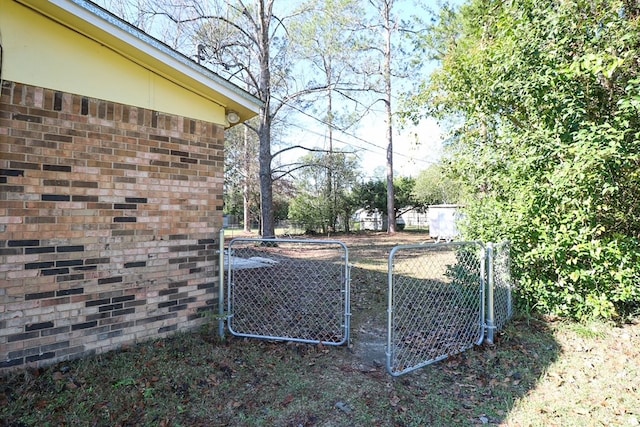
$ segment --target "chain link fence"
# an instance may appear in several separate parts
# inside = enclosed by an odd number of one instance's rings
[[[389,264],[387,369],[393,375],[400,375],[430,364],[467,349],[483,341],[484,248],[480,243],[450,243],[442,244],[397,246],[389,254]]]
[[[229,331],[235,336],[336,345],[344,344],[349,339],[350,305],[348,250],[343,243],[335,241],[297,240],[290,239],[233,239],[224,254],[227,277],[227,319]]]
[[[399,376],[446,358],[486,341],[492,343],[495,331],[501,329],[512,316],[509,246],[507,242],[496,245],[489,243],[486,247],[480,242],[455,242],[457,243],[400,246],[393,249],[389,256],[388,299],[387,371],[392,375]]]
[[[483,245],[479,242],[456,242],[441,244],[403,245],[392,249],[388,261],[387,371],[394,376],[402,375],[466,350],[485,341],[492,343],[495,331],[502,329],[512,315],[509,242]],[[349,341],[350,319],[350,270],[347,247],[341,242],[324,240],[264,239],[237,238],[231,241],[225,251],[221,246],[221,262],[225,266],[227,289],[225,316],[230,333],[236,336],[335,345],[342,345]]]
[[[494,312],[494,322],[497,330],[502,329],[511,317],[513,313],[512,302],[512,287],[510,263],[510,243],[506,241],[493,245],[491,259],[493,275],[493,283],[494,302],[493,306]]]

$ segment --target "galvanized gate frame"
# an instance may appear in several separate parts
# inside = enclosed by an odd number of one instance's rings
[[[482,251],[480,264],[479,295],[479,324],[480,332],[477,340],[469,344],[466,348],[486,342],[493,343],[495,336],[495,331],[501,329],[512,315],[511,284],[509,269],[509,242],[503,242],[499,244],[475,242],[455,242],[436,245],[440,247],[450,245],[454,247],[469,244],[477,245]],[[342,242],[321,240],[269,239],[270,243],[282,242],[307,244],[311,243],[336,244],[345,249],[344,266],[345,287],[344,292],[344,338],[339,342],[324,341],[273,336],[247,335],[239,335],[264,339],[283,340],[311,343],[321,342],[328,345],[341,345],[349,342],[351,314],[350,301],[350,267],[348,259],[348,249]],[[396,246],[389,255],[388,279],[388,331],[386,352],[387,360],[387,371],[393,376],[399,376],[444,359],[453,353],[447,353],[399,371],[392,366],[392,342],[393,290],[394,272],[393,259],[397,251],[409,248],[427,248],[430,244]],[[219,333],[220,339],[225,337],[225,321],[228,325],[233,314],[229,311],[231,307],[228,303],[225,312],[225,290],[230,291],[232,263],[225,263],[224,229],[220,229],[218,309]],[[263,239],[242,239],[252,241],[257,244],[264,241]],[[227,275],[227,285],[225,288],[225,266]],[[500,295],[496,297],[495,290],[500,290]],[[229,328],[230,333],[236,335],[233,330]]]
[[[388,316],[386,358],[387,356],[387,370],[391,376],[400,376],[444,359],[451,355],[461,352],[473,346],[485,342],[493,344],[496,330],[500,329],[512,315],[511,284],[509,273],[508,257],[509,243],[505,242],[496,245],[488,242],[486,246],[481,242],[455,242],[443,244],[404,245],[395,247],[389,255],[388,278]],[[396,325],[394,319],[396,314],[394,285],[397,279],[394,274],[394,262],[397,252],[405,250],[422,250],[426,252],[436,250],[462,248],[466,246],[475,246],[482,252],[478,258],[477,307],[479,315],[477,327],[478,337],[474,342],[469,335],[469,341],[464,341],[450,347],[446,352],[438,353],[428,358],[417,360],[410,366],[404,366],[397,361],[412,358],[411,354],[405,355],[401,354],[405,350],[401,344],[397,349],[394,344],[400,340],[395,334],[395,329],[399,328],[407,334],[406,325]],[[424,330],[425,324],[412,325],[418,330],[410,333],[414,336],[423,337],[427,334]],[[500,292],[500,297],[496,298],[495,292],[497,288]],[[473,290],[474,283],[468,283]],[[500,259],[496,262],[497,254]]]
[[[348,260],[348,249],[344,243],[332,240],[285,239],[260,239],[238,238],[230,241],[228,253],[221,255],[221,266],[226,264],[227,296],[227,311],[224,315],[229,332],[235,336],[272,340],[308,343],[319,343],[338,346],[347,343],[350,338],[350,266]],[[331,260],[283,257],[274,264],[254,267],[241,267],[249,260],[235,257],[236,251],[242,251],[252,246],[277,248],[281,246],[303,248],[320,248],[337,249],[335,253],[330,252]],[[269,287],[268,296],[274,300],[269,304],[263,304],[263,300],[250,297],[236,298],[237,295],[248,295],[236,290],[234,279],[238,274],[246,280],[252,278],[263,285],[252,288],[258,292],[265,292]],[[279,271],[286,275],[285,279],[272,276],[279,267],[277,262],[293,263]],[[302,295],[307,291],[322,296],[312,304]],[[323,331],[310,331],[315,327],[322,324],[323,315],[331,327],[325,328],[319,327]],[[299,308],[302,312],[298,314],[297,322],[284,318]],[[333,295],[339,291],[341,300],[324,300],[323,297]],[[245,315],[237,319],[238,303]],[[255,316],[247,317],[246,312],[255,309]],[[239,250],[234,247],[235,243],[247,245]],[[220,334],[224,336],[224,325],[221,319]],[[256,257],[263,262],[269,262],[269,259]],[[220,301],[224,301],[222,285]],[[315,332],[331,334],[323,337]],[[289,299],[296,299],[297,305]],[[254,270],[255,274],[248,273]],[[313,283],[316,287],[310,288]]]
[[[485,247],[479,242],[455,242],[453,243],[410,245],[397,246],[389,253],[388,278],[388,316],[386,356],[387,360],[387,371],[393,376],[399,376],[444,359],[453,354],[461,352],[483,341],[485,312],[484,307]],[[466,255],[463,251],[464,267],[476,271],[472,276],[477,276],[478,283],[467,283],[467,273],[462,274],[463,281],[456,281],[446,277],[443,271],[458,266],[458,252],[470,248],[472,252]],[[431,256],[434,252],[454,257],[455,262],[439,260],[434,267],[436,277],[431,277],[432,272],[425,263],[437,257]],[[396,273],[400,268],[396,254],[408,251],[412,255],[402,261],[405,276]],[[426,260],[415,255],[424,253]],[[395,285],[401,285],[398,293]]]

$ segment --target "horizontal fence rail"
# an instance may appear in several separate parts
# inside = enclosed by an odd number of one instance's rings
[[[479,242],[455,243],[399,246],[393,249],[389,256],[388,299],[387,371],[395,376],[404,374],[463,351],[482,342],[484,330],[484,247]]]
[[[227,319],[229,332],[236,336],[335,345],[341,345],[349,341],[350,293],[348,251],[346,246],[339,241],[280,239],[250,239],[238,238],[231,241],[223,257],[227,275]]]

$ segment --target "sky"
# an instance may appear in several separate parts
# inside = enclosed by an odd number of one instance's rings
[[[423,119],[417,126],[394,127],[393,138],[394,155],[393,159],[395,175],[416,178],[419,173],[430,165],[437,162],[441,156],[443,147],[440,128],[434,118]],[[386,126],[383,113],[372,113],[366,117],[357,130],[353,131],[349,136],[334,130],[334,149],[356,153],[360,161],[365,179],[384,178],[386,171]],[[290,128],[284,143],[295,145],[302,143],[309,148],[317,147],[329,148],[324,128],[312,120],[308,119],[296,123],[296,127]],[[304,150],[296,150],[289,153],[284,163],[307,154]]]
[[[396,122],[393,129],[394,175],[416,177],[420,172],[439,160],[442,154],[442,131],[434,119],[428,118],[416,125],[401,126]],[[382,109],[382,103],[378,103],[380,107],[368,114],[356,129],[346,134],[334,130],[334,149],[357,153],[365,179],[385,177],[387,148],[385,115]],[[310,148],[327,147],[326,128],[321,122],[303,114],[295,114],[284,138],[285,145],[304,145]],[[115,13],[118,7],[128,9],[141,0],[93,0]],[[280,159],[280,163],[289,163],[308,153],[302,150],[292,150],[287,153],[285,158]],[[401,7],[407,7],[411,0],[397,1],[396,12],[402,14]],[[440,0],[423,0],[428,6],[436,7]],[[146,28],[150,33],[154,36],[154,28]],[[450,3],[459,4],[464,0],[454,0]],[[425,70],[433,69],[432,63]],[[411,9],[412,13],[417,9]]]
[[[442,154],[441,129],[434,118],[423,119],[417,126],[411,126],[404,129],[396,126],[392,137],[394,152],[393,163],[396,174],[415,178],[419,173],[430,165],[437,162]],[[359,132],[361,138],[371,141],[375,141],[380,145],[386,146],[386,126],[383,121],[372,117],[370,120],[371,124]],[[386,167],[386,152],[382,154],[367,152],[363,159],[363,164],[367,165],[367,169],[376,169],[376,167]]]

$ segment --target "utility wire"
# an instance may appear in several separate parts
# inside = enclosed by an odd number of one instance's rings
[[[319,123],[354,139],[382,151],[383,153],[386,152],[386,148],[348,132],[312,115],[301,109],[282,100],[272,97],[281,102],[282,102],[290,108]],[[437,162],[416,158],[413,157],[413,156],[394,151],[394,155],[395,155],[430,165]],[[319,132],[309,129],[298,124],[284,121],[289,125],[320,136],[327,136]],[[371,152],[375,152],[368,148],[356,145],[352,142],[334,138],[335,141],[363,150]]]

